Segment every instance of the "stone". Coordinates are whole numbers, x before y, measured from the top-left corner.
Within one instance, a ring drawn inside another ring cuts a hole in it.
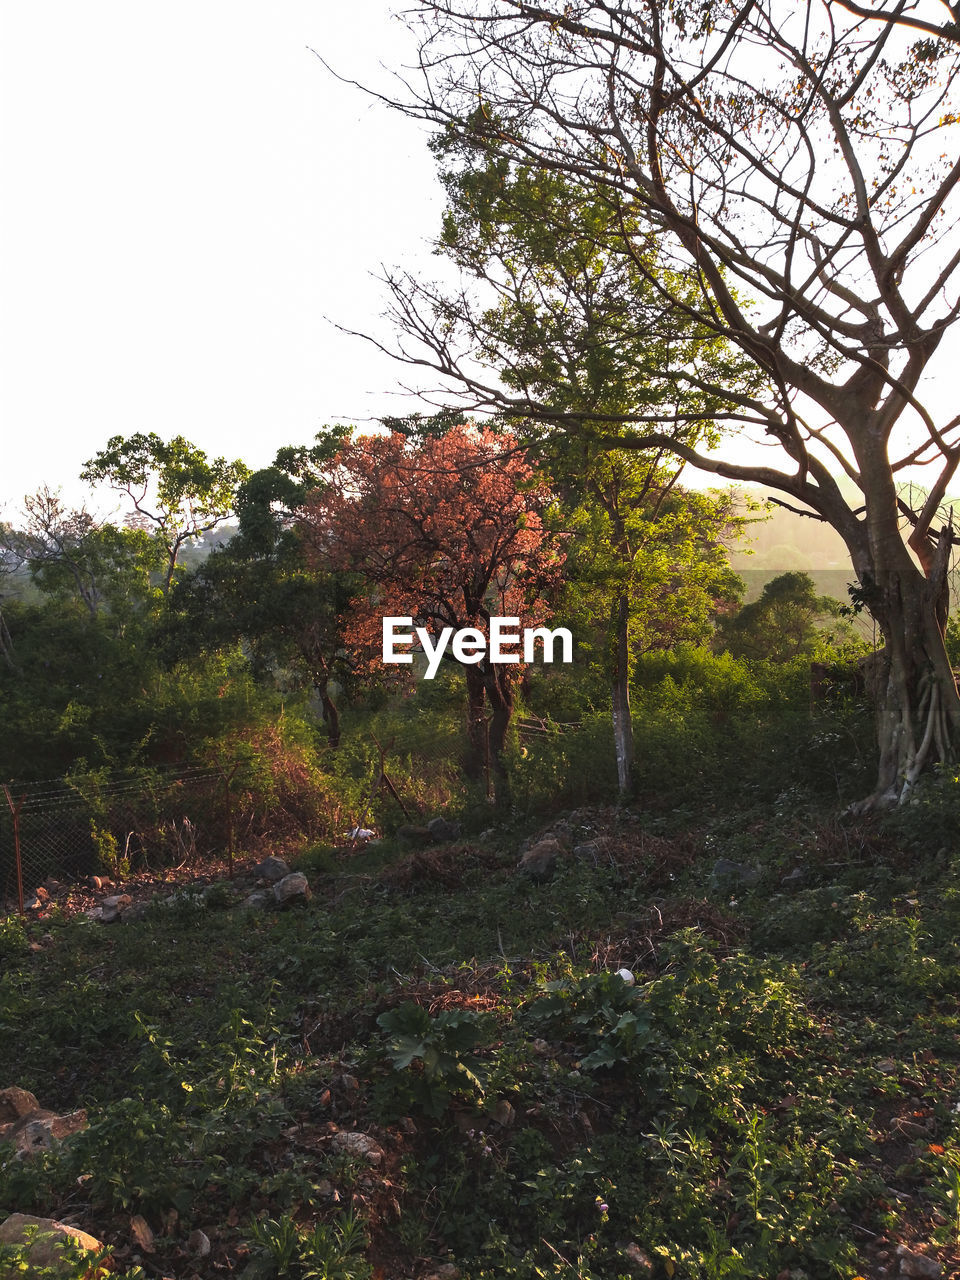
[[[113,908],[124,908],[130,906],[133,900],[130,894],[118,894],[105,897],[102,902],[102,907]]]
[[[32,1093],[18,1087],[8,1087],[0,1091],[0,1134],[5,1125],[14,1124],[27,1115],[40,1109],[38,1101]]]
[[[897,1117],[890,1123],[890,1132],[895,1137],[901,1137],[909,1139],[928,1139],[930,1135],[930,1129],[926,1124],[904,1117]]]
[[[211,1252],[212,1247],[209,1237],[201,1229],[195,1229],[189,1236],[187,1242],[187,1247],[190,1253],[197,1257],[207,1257]]]
[[[500,1099],[494,1105],[491,1111],[491,1117],[496,1124],[502,1127],[509,1127],[515,1122],[515,1111],[511,1103],[505,1099]]]
[[[600,864],[601,860],[606,860],[609,856],[606,840],[592,840],[575,845],[573,849],[573,856],[579,860],[589,862],[596,866]]]
[[[86,1125],[86,1112],[81,1110],[64,1116],[59,1116],[40,1107],[34,1095],[17,1087],[0,1090],[0,1140],[13,1143],[21,1158],[52,1149],[59,1141],[76,1133]]]
[[[254,910],[261,910],[265,908],[269,905],[276,905],[276,899],[272,890],[268,889],[260,889],[253,892],[245,899],[242,905],[245,909]]]
[[[121,923],[133,923],[141,921],[146,918],[148,907],[147,903],[142,902],[140,903],[135,903],[121,910],[119,914],[119,919]]]
[[[939,1277],[942,1273],[941,1265],[934,1259],[910,1249],[906,1246],[901,1244],[896,1248],[896,1255],[900,1261],[900,1274],[909,1277]]]
[[[715,891],[728,891],[732,889],[747,888],[756,885],[760,878],[760,872],[758,868],[735,862],[722,856],[715,862],[710,877],[710,888]]]
[[[623,1248],[623,1255],[632,1269],[644,1275],[653,1274],[653,1262],[647,1253],[638,1246],[635,1242],[631,1241]]]
[[[435,841],[446,842],[455,840],[460,837],[461,829],[458,823],[449,821],[442,817],[436,817],[427,823],[427,830]]]
[[[373,1166],[379,1165],[383,1160],[384,1152],[378,1143],[370,1135],[356,1131],[340,1131],[332,1135],[331,1144],[336,1151],[358,1158]]]
[[[255,875],[272,883],[279,882],[291,874],[289,866],[283,859],[273,856],[269,856],[260,862],[252,871]]]
[[[617,971],[617,976],[621,978],[625,985],[629,987],[633,987],[636,981],[635,976],[632,971],[626,968],[622,968]]]
[[[298,900],[305,901],[310,899],[311,893],[307,879],[303,873],[296,872],[289,874],[274,884],[273,892],[276,902],[282,906]]]
[[[99,1240],[76,1228],[52,1219],[16,1213],[9,1216],[0,1226],[0,1243],[11,1245],[28,1245],[26,1257],[32,1269],[23,1274],[25,1280],[43,1272],[54,1280],[55,1276],[73,1277],[76,1273],[74,1266],[63,1253],[63,1243],[70,1238],[81,1248],[93,1254],[104,1248]],[[93,1280],[94,1272],[92,1267],[87,1277]]]
[[[396,831],[397,838],[406,842],[419,845],[428,845],[434,842],[434,838],[427,827],[414,824],[403,824]]]
[[[452,1263],[446,1263],[435,1266],[429,1273],[423,1277],[423,1280],[459,1280],[460,1272],[458,1268]]]
[[[518,865],[520,871],[536,881],[541,881],[550,877],[556,869],[556,865],[563,852],[562,848],[558,840],[549,838],[541,840],[529,848],[522,856]]]

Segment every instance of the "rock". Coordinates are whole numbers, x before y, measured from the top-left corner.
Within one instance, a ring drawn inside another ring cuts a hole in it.
[[[135,903],[121,910],[119,914],[119,919],[121,923],[132,923],[140,921],[146,918],[149,904],[141,902],[142,903]]]
[[[242,904],[243,908],[253,910],[261,910],[265,908],[269,905],[276,905],[276,899],[273,890],[267,889],[260,889],[249,894]]]
[[[607,841],[602,839],[589,841],[575,845],[573,849],[573,856],[579,860],[591,862],[594,866],[598,866],[601,861],[609,858]]]
[[[369,1135],[361,1132],[353,1131],[339,1131],[332,1136],[331,1144],[335,1150],[362,1160],[373,1166],[379,1165],[383,1160],[384,1152],[377,1142]]]
[[[270,856],[260,862],[252,871],[255,875],[272,883],[280,882],[290,874],[290,869],[287,863],[281,858]]]
[[[557,862],[563,851],[559,841],[555,839],[549,838],[541,840],[528,849],[522,856],[518,865],[520,871],[536,881],[544,880],[550,877],[555,870]]]
[[[52,1149],[57,1142],[77,1132],[86,1126],[86,1112],[81,1110],[65,1116],[59,1116],[40,1107],[35,1097],[27,1091],[14,1087],[0,1091],[0,1140],[14,1143],[20,1158]]]
[[[461,832],[459,823],[449,821],[442,817],[436,817],[427,823],[427,830],[434,840],[440,842],[446,842],[455,840],[459,838]]]
[[[653,1263],[648,1254],[638,1246],[635,1242],[631,1241],[623,1248],[623,1255],[632,1269],[643,1275],[653,1274]]]
[[[890,1133],[895,1137],[924,1140],[930,1137],[930,1129],[926,1124],[904,1117],[895,1117],[890,1126]]]
[[[36,895],[29,897],[25,897],[24,902],[24,911],[39,911],[42,907],[42,902]]]
[[[515,1110],[509,1101],[505,1099],[500,1099],[494,1105],[490,1113],[493,1121],[498,1125],[505,1128],[511,1126],[515,1120]]]
[[[296,872],[287,875],[274,885],[273,891],[277,904],[284,905],[299,900],[307,901],[312,896],[307,879],[303,873]]]
[[[187,1242],[187,1247],[190,1253],[197,1257],[207,1257],[211,1252],[212,1247],[210,1239],[202,1230],[196,1229],[189,1236]]]
[[[0,1135],[4,1126],[13,1124],[31,1113],[39,1110],[39,1102],[32,1093],[18,1087],[11,1087],[0,1090]]]
[[[454,1264],[448,1263],[436,1265],[428,1274],[423,1277],[423,1280],[459,1280],[460,1272]]]
[[[133,900],[130,894],[123,894],[111,895],[103,899],[102,906],[108,908],[116,908],[120,909],[130,906]]]
[[[633,987],[635,984],[635,977],[632,971],[626,968],[622,968],[617,971],[617,976],[619,976],[626,986]]]
[[[886,1058],[878,1061],[875,1065],[875,1069],[883,1075],[887,1075],[894,1074],[898,1069],[898,1063],[892,1059]]]
[[[758,868],[735,862],[725,858],[719,858],[714,864],[710,878],[710,888],[714,891],[727,891],[756,885],[760,878],[760,872]]]
[[[62,1248],[64,1240],[71,1239],[82,1249],[95,1253],[104,1248],[100,1241],[80,1230],[52,1219],[16,1213],[9,1216],[0,1226],[0,1243],[12,1245],[29,1243],[26,1256],[31,1268],[23,1274],[24,1280],[43,1274],[53,1279],[58,1276],[71,1277],[76,1275],[76,1268],[63,1254]],[[88,1278],[93,1279],[92,1268]]]
[[[397,838],[409,843],[420,845],[428,845],[434,842],[434,838],[427,827],[413,824],[404,824],[397,829]]]
[[[909,1277],[939,1277],[942,1273],[942,1267],[936,1260],[925,1255],[914,1251],[901,1244],[896,1248],[896,1255],[900,1261],[900,1274]]]

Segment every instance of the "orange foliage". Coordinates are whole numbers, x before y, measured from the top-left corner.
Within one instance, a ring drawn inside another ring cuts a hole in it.
[[[360,437],[348,443],[336,457],[329,488],[314,495],[301,514],[301,529],[314,562],[329,568],[360,572],[374,589],[357,601],[346,638],[375,665],[381,658],[381,622],[383,615],[408,616],[436,637],[443,627],[474,627],[487,635],[489,616],[519,617],[521,627],[538,625],[551,615],[546,595],[558,582],[563,559],[559,538],[544,531],[543,512],[552,497],[510,437],[467,424],[413,446],[403,434]]]

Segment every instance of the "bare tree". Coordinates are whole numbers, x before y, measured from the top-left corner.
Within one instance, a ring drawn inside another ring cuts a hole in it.
[[[608,250],[628,258],[665,303],[738,348],[757,370],[756,388],[731,391],[691,361],[669,375],[712,400],[703,414],[775,447],[772,466],[705,456],[674,427],[691,416],[681,403],[674,423],[657,413],[575,412],[517,381],[488,375],[498,359],[472,284],[455,296],[418,278],[391,277],[400,358],[444,375],[433,400],[529,418],[623,448],[661,447],[716,475],[771,486],[786,504],[831,523],[846,542],[863,596],[884,637],[878,697],[879,771],[871,805],[902,802],[927,764],[955,756],[960,742],[960,702],[943,643],[953,528],[941,505],[960,459],[960,416],[942,418],[922,399],[921,379],[958,316],[958,40],[938,0],[876,4],[851,0],[744,0],[739,6],[708,0],[693,7],[646,0],[603,3],[509,0],[422,0],[411,17],[420,34],[420,74],[392,104],[440,127],[445,151],[457,148],[464,166],[500,163],[557,175],[609,209]],[[928,468],[927,497],[916,508],[902,495],[898,481],[918,467]],[[835,477],[840,472],[859,489],[859,500],[848,501]]]

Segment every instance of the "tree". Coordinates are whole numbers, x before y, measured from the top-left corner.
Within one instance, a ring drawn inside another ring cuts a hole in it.
[[[666,315],[675,308],[738,348],[770,391],[731,391],[694,368],[674,366],[675,380],[726,402],[725,421],[758,433],[778,451],[779,467],[710,456],[663,428],[663,412],[575,410],[535,390],[482,379],[457,346],[463,314],[477,312],[465,294],[449,298],[449,323],[429,331],[424,322],[441,301],[416,281],[394,279],[395,307],[405,331],[420,343],[398,353],[437,369],[462,403],[531,416],[616,448],[664,448],[716,475],[773,487],[791,506],[829,522],[845,541],[863,594],[885,640],[878,684],[878,778],[867,806],[903,802],[927,763],[953,756],[960,744],[960,703],[943,643],[953,528],[939,507],[960,459],[960,416],[938,415],[921,400],[921,379],[960,313],[955,290],[960,257],[950,236],[960,202],[956,96],[960,45],[933,0],[886,11],[906,21],[928,13],[938,35],[884,19],[882,6],[814,0],[789,7],[762,0],[731,7],[709,0],[694,7],[630,0],[616,6],[506,0],[422,0],[419,11],[424,88],[396,105],[435,124],[482,168],[490,156],[564,181],[610,210],[608,250],[635,264],[661,294]],[[932,468],[928,500],[916,510],[898,494],[898,479],[916,464]],[[645,266],[645,254],[653,241],[683,287]],[[859,500],[847,501],[831,469],[839,468],[860,490]],[[679,407],[676,422],[695,421],[687,405]]]
[[[749,603],[725,620],[721,628],[721,638],[725,647],[735,656],[767,659],[777,662],[787,662],[800,656],[812,656],[825,638],[823,623],[839,617],[842,607],[838,601],[826,596],[818,596],[811,575],[801,571],[791,571],[779,575],[765,584],[760,597]]]
[[[151,593],[151,576],[163,567],[153,539],[141,530],[121,529],[93,517],[85,508],[71,509],[65,504],[60,494],[45,487],[25,498],[21,527],[0,526],[0,554],[10,566],[24,567],[41,591],[56,598],[76,598],[93,618],[106,606],[120,629],[128,622],[132,611],[145,606]]]
[[[661,412],[672,436],[690,446],[715,442],[719,433],[707,413],[725,403],[674,376],[676,368],[698,369],[701,381],[744,388],[757,376],[727,343],[677,308],[664,309],[662,293],[651,286],[650,276],[667,279],[682,296],[695,296],[695,285],[680,280],[659,262],[656,244],[645,249],[643,267],[611,248],[613,210],[601,195],[582,192],[564,177],[514,165],[494,151],[466,157],[457,139],[441,135],[435,145],[448,198],[439,249],[466,274],[491,284],[495,301],[475,313],[463,293],[454,308],[436,306],[429,333],[460,319],[468,328],[470,344],[496,365],[503,384],[573,413]],[[604,636],[602,664],[611,686],[612,723],[620,793],[630,791],[633,754],[629,677],[637,652],[669,640],[703,638],[703,612],[731,589],[732,575],[726,572],[722,537],[736,526],[731,499],[686,497],[677,484],[685,462],[661,448],[626,455],[567,440],[547,424],[504,416],[515,434],[536,444],[575,532],[573,562],[577,619]],[[694,512],[702,528],[692,529]]]
[[[323,490],[325,471],[346,437],[344,428],[332,428],[311,447],[289,447],[279,450],[273,466],[254,473],[239,488],[236,504],[240,525],[238,533],[223,547],[213,552],[193,573],[180,578],[171,597],[171,625],[167,640],[168,650],[180,656],[199,642],[219,646],[243,638],[259,674],[290,666],[308,680],[319,699],[330,745],[336,749],[340,741],[340,714],[335,699],[335,684],[348,684],[355,672],[343,635],[346,611],[360,585],[347,574],[319,571],[308,564],[303,543],[295,530],[295,515],[309,494]]]
[[[183,545],[217,527],[233,513],[238,486],[251,474],[242,461],[227,462],[223,457],[208,461],[206,454],[178,435],[167,443],[154,433],[136,433],[128,438],[113,436],[106,447],[85,463],[81,478],[92,483],[107,482],[115,489],[128,495],[135,511],[136,527],[152,532],[167,556],[162,589],[169,590]]]
[[[712,635],[715,613],[739,598],[743,585],[729,567],[725,543],[743,526],[733,495],[685,492],[676,484],[677,468],[653,465],[644,454],[607,453],[583,466],[584,483],[575,505],[565,513],[564,525],[572,534],[567,563],[569,616],[581,635],[592,631],[599,639],[601,665],[610,682],[618,785],[622,796],[630,793],[634,754],[630,701],[630,676],[642,653],[671,648],[683,642],[701,643]]]
[[[443,435],[411,443],[403,433],[360,437],[344,445],[336,459],[328,486],[308,497],[300,516],[302,534],[311,548],[315,565],[361,574],[372,589],[357,601],[350,631],[354,645],[378,666],[382,657],[382,616],[410,617],[436,640],[444,627],[478,629],[489,639],[490,616],[517,617],[522,627],[539,625],[549,614],[545,594],[557,586],[562,559],[558,539],[547,536],[542,516],[551,496],[510,440],[487,430],[460,425]],[[490,706],[489,749],[501,801],[507,796],[503,753],[514,704],[514,685],[519,666],[490,662],[486,654],[479,663],[461,663],[467,687],[469,739],[468,772],[476,776],[482,766],[487,745],[486,704]]]

